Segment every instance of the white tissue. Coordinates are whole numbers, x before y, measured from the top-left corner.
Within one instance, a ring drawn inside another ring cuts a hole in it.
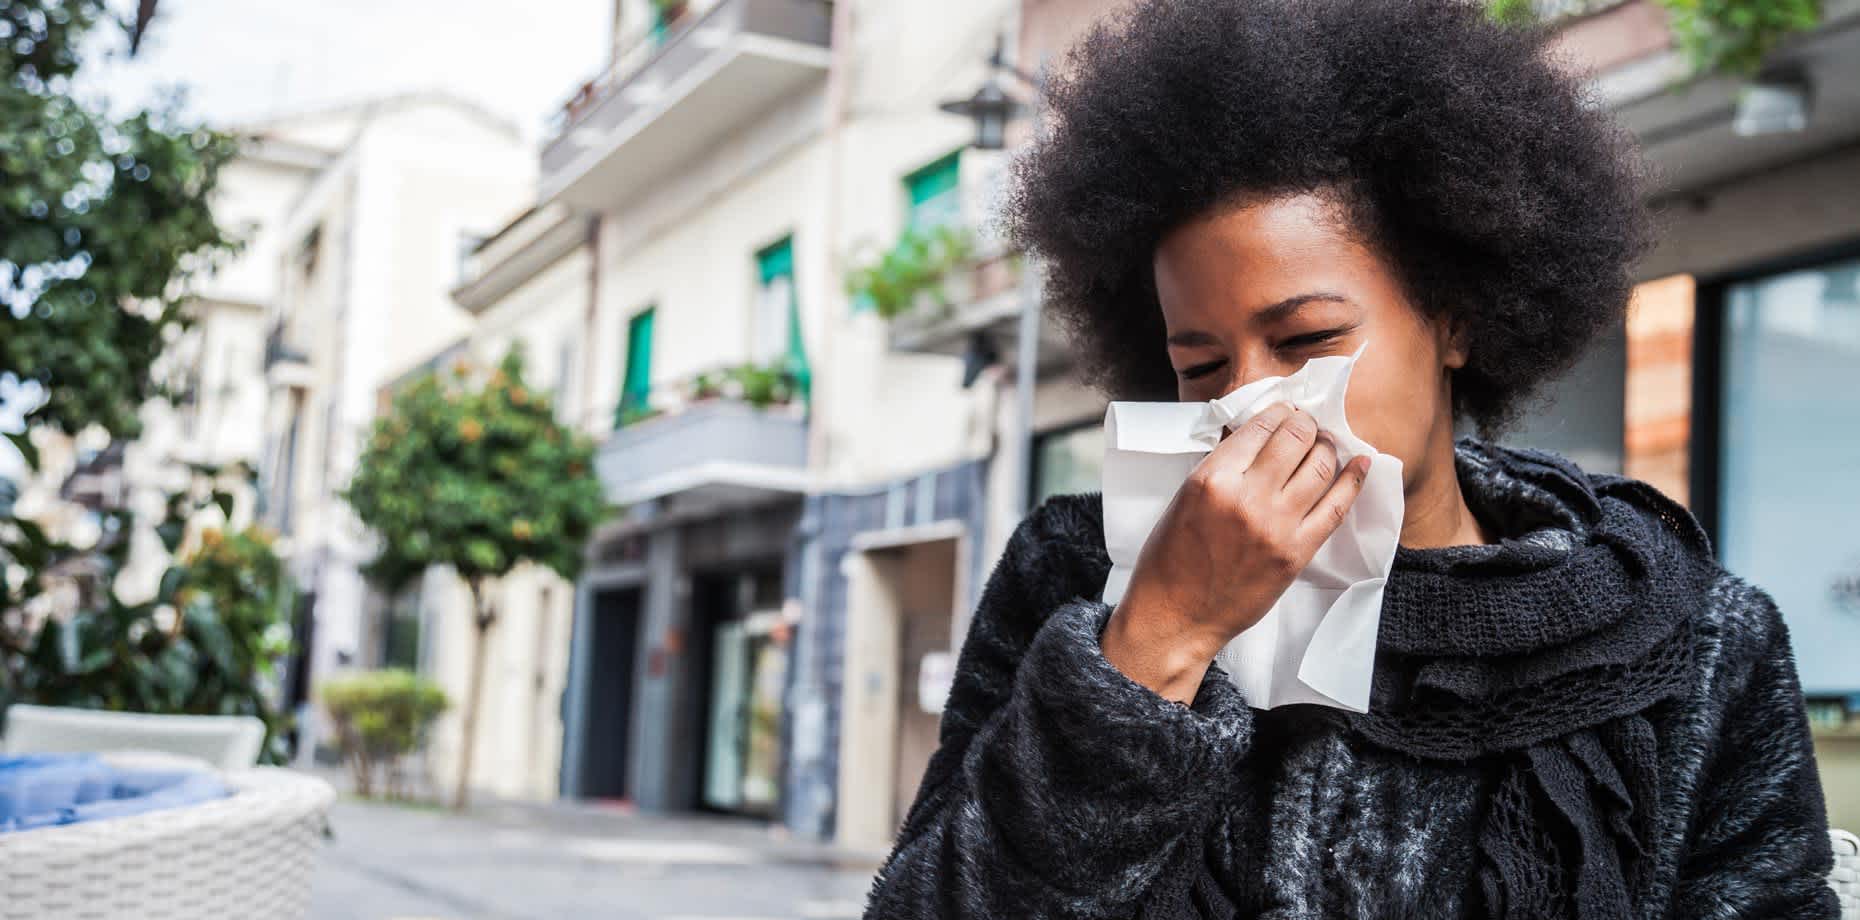
[[[1107,450],[1103,468],[1103,497],[1106,546],[1113,565],[1102,598],[1111,605],[1120,601],[1144,542],[1185,478],[1220,440],[1223,430],[1238,427],[1275,402],[1287,402],[1311,413],[1322,430],[1331,434],[1341,465],[1360,454],[1372,457],[1363,489],[1346,518],[1262,620],[1233,639],[1215,658],[1254,708],[1267,709],[1294,703],[1312,703],[1366,713],[1383,596],[1399,537],[1404,507],[1400,460],[1377,451],[1352,433],[1345,416],[1345,396],[1351,373],[1363,350],[1354,354],[1313,359],[1292,375],[1260,379],[1208,403],[1111,402],[1105,420]]]

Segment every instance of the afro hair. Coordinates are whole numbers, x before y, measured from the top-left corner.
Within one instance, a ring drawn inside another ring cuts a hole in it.
[[[1630,136],[1584,95],[1580,79],[1546,55],[1547,28],[1500,25],[1470,0],[1137,0],[1089,30],[1048,80],[1043,129],[1017,160],[1006,222],[1014,240],[1045,263],[1047,306],[1072,336],[1085,377],[1117,398],[1174,399],[1175,385],[1152,275],[1153,250],[1169,231],[1228,202],[1302,192],[1329,193],[1342,203],[1352,230],[1389,264],[1417,308],[1448,321],[1469,346],[1469,362],[1453,376],[1455,411],[1489,434],[1504,428],[1542,383],[1570,367],[1597,334],[1620,322],[1632,289],[1631,268],[1652,240],[1641,160]]]

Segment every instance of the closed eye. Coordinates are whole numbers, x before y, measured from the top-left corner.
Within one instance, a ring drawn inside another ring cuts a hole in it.
[[[1227,359],[1219,359],[1189,367],[1180,371],[1179,376],[1186,380],[1191,380],[1203,377],[1220,369],[1228,363]]]
[[[1279,347],[1283,349],[1298,349],[1307,348],[1326,343],[1339,337],[1350,331],[1348,327],[1338,327],[1331,329],[1292,337],[1280,342]]]

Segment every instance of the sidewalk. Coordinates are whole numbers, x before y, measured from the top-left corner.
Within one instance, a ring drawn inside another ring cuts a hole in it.
[[[886,855],[788,838],[782,829],[746,819],[704,815],[650,816],[599,804],[489,802],[460,815],[435,806],[380,803],[344,796],[331,812],[333,841],[323,852],[315,885],[311,916],[317,920],[457,920],[465,918],[614,918],[618,920],[857,920],[874,871]]]

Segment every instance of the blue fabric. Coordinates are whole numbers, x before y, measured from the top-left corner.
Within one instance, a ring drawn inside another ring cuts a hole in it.
[[[203,770],[139,769],[113,766],[93,754],[44,754],[0,757],[0,833],[111,818],[119,818],[226,797],[232,792],[215,774]]]

